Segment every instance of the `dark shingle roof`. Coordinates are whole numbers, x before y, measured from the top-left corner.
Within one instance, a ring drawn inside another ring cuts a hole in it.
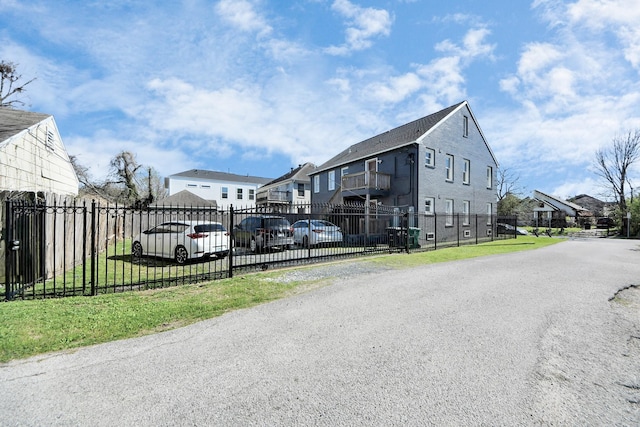
[[[263,185],[272,180],[272,178],[268,178],[245,175],[240,175],[215,171],[193,169],[191,170],[171,175],[171,177],[182,177],[225,181],[238,182],[251,183]]]
[[[315,165],[311,163],[306,163],[301,165],[287,173],[265,184],[266,186],[287,180],[291,179],[299,175],[298,179],[302,179],[306,181],[310,181],[308,174],[315,169]]]
[[[354,161],[363,158],[372,156],[373,154],[380,153],[412,143],[418,138],[426,133],[466,101],[464,101],[429,115],[380,134],[355,144],[340,153],[318,167],[313,173],[315,173]]]
[[[0,108],[0,143],[44,120],[52,115],[31,112],[19,110],[15,110],[10,108]]]

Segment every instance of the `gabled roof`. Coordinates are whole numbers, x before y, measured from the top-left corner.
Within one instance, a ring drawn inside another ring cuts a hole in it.
[[[546,194],[538,190],[534,190],[534,198],[550,204],[551,205],[559,209],[563,207],[568,207],[573,210],[577,212],[584,211],[588,211],[583,207],[571,202],[561,199],[557,197]]]
[[[449,115],[461,106],[467,102],[464,101],[434,113],[362,141],[351,146],[318,167],[313,174],[361,159],[367,158],[379,153],[382,153],[411,144],[434,128]]]
[[[303,181],[310,182],[309,174],[315,169],[315,165],[312,163],[306,163],[301,165],[280,177],[273,180],[263,185],[267,186],[286,181]]]
[[[262,185],[272,180],[272,178],[268,178],[245,175],[240,175],[215,171],[194,169],[172,175],[168,178],[178,177],[191,178],[210,180],[224,181],[237,182],[250,183]]]
[[[153,207],[201,207],[216,208],[218,204],[214,201],[209,201],[187,190],[183,190],[175,194],[153,203],[148,206]]]
[[[10,138],[52,116],[51,115],[11,109],[12,108],[0,108],[0,144]]]

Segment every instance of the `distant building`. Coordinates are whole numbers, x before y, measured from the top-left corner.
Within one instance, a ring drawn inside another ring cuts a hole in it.
[[[559,228],[568,226],[567,218],[576,225],[582,226],[593,222],[593,213],[587,209],[575,203],[549,195],[534,189],[534,198],[537,202],[534,208],[534,221],[533,226]]]
[[[239,208],[250,208],[256,206],[256,195],[259,188],[273,179],[246,175],[239,175],[215,171],[193,169],[187,171],[168,176],[165,180],[165,184],[170,196],[185,190],[211,202],[214,202],[218,209],[227,210],[232,205]]]
[[[269,212],[292,213],[304,213],[305,207],[301,205],[309,204],[311,200],[311,181],[309,175],[315,168],[315,165],[311,163],[305,163],[292,170],[286,174],[266,184],[258,190],[257,197],[257,206]]]
[[[583,207],[587,209],[593,213],[595,217],[608,217],[615,208],[615,203],[606,202],[585,194],[582,194],[569,199],[570,202],[574,203]]]

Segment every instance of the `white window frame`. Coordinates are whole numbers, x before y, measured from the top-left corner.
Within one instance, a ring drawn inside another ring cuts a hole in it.
[[[221,188],[221,198],[224,199],[228,199],[228,191],[229,191],[228,187],[224,186],[222,187]]]
[[[463,207],[462,211],[463,215],[463,225],[470,225],[470,201],[466,200],[463,200]]]
[[[320,191],[320,177],[319,175],[315,175],[314,178],[314,193],[319,193]]]
[[[236,195],[236,199],[239,200],[243,200],[243,188],[237,188]]]
[[[463,137],[468,137],[469,133],[469,119],[467,115],[463,116]]]
[[[462,174],[463,184],[470,184],[470,160],[466,159],[464,159],[463,164],[463,169]]]
[[[454,225],[453,215],[454,209],[454,203],[453,199],[445,199],[445,225],[446,227],[450,227]]]
[[[454,156],[450,154],[446,154],[445,161],[446,181],[453,182],[454,180]]]
[[[328,172],[328,191],[331,191],[335,190],[336,186],[335,174],[335,170],[333,170]]]
[[[430,148],[426,148],[425,153],[425,166],[428,167],[435,167],[435,150]]]
[[[487,169],[487,189],[492,189],[493,187],[493,168],[490,166],[488,166]]]
[[[492,225],[492,219],[493,207],[492,203],[487,203],[487,225]]]
[[[255,200],[255,190],[253,189],[249,189],[248,192],[248,199],[251,200]]]
[[[434,215],[435,211],[435,198],[433,197],[428,197],[426,198],[425,199],[425,215]]]

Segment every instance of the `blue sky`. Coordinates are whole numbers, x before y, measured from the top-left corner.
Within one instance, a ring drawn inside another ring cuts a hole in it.
[[[136,153],[139,163],[152,166],[163,176],[195,168],[275,178],[307,160],[319,165],[349,145],[467,99],[500,165],[518,175],[525,196],[535,189],[564,198],[583,193],[604,197],[592,168],[595,150],[610,143],[615,136],[640,127],[640,3],[623,0],[532,1],[332,0],[186,0],[182,1],[0,0],[0,59],[15,62],[25,79],[36,77],[21,100],[27,103],[25,109],[54,115],[66,147],[97,179],[106,177],[110,158],[123,149]],[[640,175],[636,167],[633,187],[640,188]]]

